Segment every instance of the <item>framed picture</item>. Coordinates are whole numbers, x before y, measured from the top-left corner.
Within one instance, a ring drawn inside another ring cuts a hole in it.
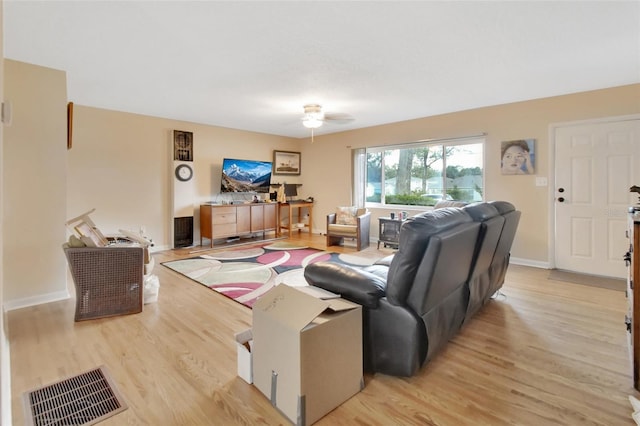
[[[273,175],[301,175],[301,152],[280,151],[274,150],[273,161]]]
[[[73,102],[68,102],[67,109],[67,148],[68,150],[72,148],[72,142],[73,120]]]
[[[503,175],[531,175],[535,173],[535,139],[519,139],[521,140],[503,141],[501,144],[501,171]]]
[[[174,141],[174,160],[181,161],[193,161],[193,132],[175,130],[173,131]]]

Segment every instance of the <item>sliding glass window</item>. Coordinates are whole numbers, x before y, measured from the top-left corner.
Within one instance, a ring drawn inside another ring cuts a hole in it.
[[[483,160],[484,138],[453,139],[421,142],[411,144],[366,148],[366,173],[353,182],[357,185],[363,185],[367,205],[373,207],[378,205],[409,206],[434,206],[439,200],[479,201],[483,200]]]

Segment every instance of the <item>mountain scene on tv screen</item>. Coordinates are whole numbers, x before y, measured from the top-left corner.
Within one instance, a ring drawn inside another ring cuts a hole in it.
[[[271,176],[271,163],[247,162],[238,160],[228,164],[225,163],[222,174],[222,192],[269,192],[269,188]]]

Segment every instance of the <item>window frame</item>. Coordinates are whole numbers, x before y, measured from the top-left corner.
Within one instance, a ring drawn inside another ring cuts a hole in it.
[[[482,149],[481,155],[482,185],[481,199],[485,200],[485,183],[486,169],[485,165],[486,155],[486,134],[482,134],[459,138],[451,138],[423,140],[409,143],[375,146],[363,148],[360,152],[363,164],[360,168],[364,173],[354,172],[353,178],[354,192],[359,191],[364,193],[364,203],[367,208],[401,208],[405,209],[418,208],[430,208],[434,206],[409,204],[387,204],[386,199],[385,171],[384,152],[392,150],[413,149],[429,146],[442,146],[443,151],[450,147],[454,146],[475,145],[480,144]],[[368,163],[369,155],[378,153],[382,156],[380,165],[381,169],[381,177],[380,181],[381,191],[379,202],[371,201],[367,201],[366,190],[369,183],[368,178]],[[447,181],[446,177],[447,159],[447,155],[443,152],[442,161],[442,195],[444,198],[447,193]]]

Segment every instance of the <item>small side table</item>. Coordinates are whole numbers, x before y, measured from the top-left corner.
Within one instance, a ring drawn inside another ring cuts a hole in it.
[[[294,229],[297,229],[299,233],[302,229],[306,229],[310,235],[312,234],[313,218],[313,210],[314,202],[303,202],[283,203],[279,203],[278,212],[278,221],[276,229],[278,235],[281,235],[281,229],[287,229],[289,234],[289,238],[291,238]],[[292,222],[294,208],[297,208],[297,219],[299,223],[302,223],[302,209],[306,208],[309,216],[308,223],[305,223],[303,228],[294,228],[294,224]],[[281,208],[288,208],[288,224],[283,226],[280,222],[281,218],[280,211]]]
[[[390,246],[396,248],[398,247],[399,241],[400,230],[401,226],[404,221],[399,219],[392,219],[389,217],[378,217],[379,223],[379,234],[378,243],[377,247],[379,248],[381,242],[384,243],[384,247]]]

